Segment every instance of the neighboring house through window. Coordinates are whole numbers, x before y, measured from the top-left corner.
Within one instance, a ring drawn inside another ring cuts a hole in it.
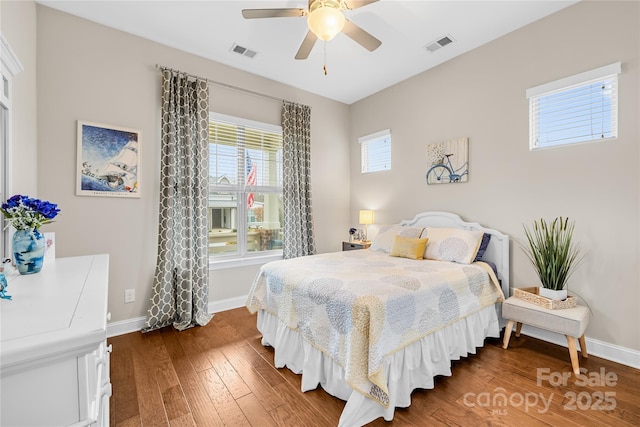
[[[530,150],[584,142],[613,139],[617,137],[618,75],[622,69],[619,62],[528,89],[526,93],[530,108]]]
[[[209,203],[209,252],[211,261],[246,260],[271,255],[282,256],[282,226],[283,214],[282,191],[282,127],[214,113],[211,112],[209,128],[210,166]]]

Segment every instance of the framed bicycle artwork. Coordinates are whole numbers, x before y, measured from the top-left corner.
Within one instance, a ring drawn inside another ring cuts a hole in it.
[[[437,184],[467,182],[469,173],[468,154],[468,138],[459,138],[453,140],[427,145],[427,171],[425,176],[427,184]]]

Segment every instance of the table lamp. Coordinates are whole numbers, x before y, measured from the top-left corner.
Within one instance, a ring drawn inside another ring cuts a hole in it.
[[[365,240],[363,241],[368,241],[368,231],[367,226],[374,223],[374,212],[371,210],[360,210],[359,213],[359,224],[361,224],[365,225]]]

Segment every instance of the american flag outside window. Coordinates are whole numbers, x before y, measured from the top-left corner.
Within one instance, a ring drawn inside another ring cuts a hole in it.
[[[257,174],[256,167],[255,163],[251,159],[249,154],[247,151],[246,162],[246,186],[252,186],[256,185],[257,181]],[[252,207],[254,203],[254,195],[252,192],[247,195],[247,201],[248,209]]]

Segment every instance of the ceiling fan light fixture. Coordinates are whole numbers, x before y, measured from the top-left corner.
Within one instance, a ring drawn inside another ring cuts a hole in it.
[[[337,34],[341,32],[345,24],[345,18],[342,10],[340,1],[330,0],[316,0],[310,2],[307,21],[309,29],[321,40],[328,41],[334,38]]]

